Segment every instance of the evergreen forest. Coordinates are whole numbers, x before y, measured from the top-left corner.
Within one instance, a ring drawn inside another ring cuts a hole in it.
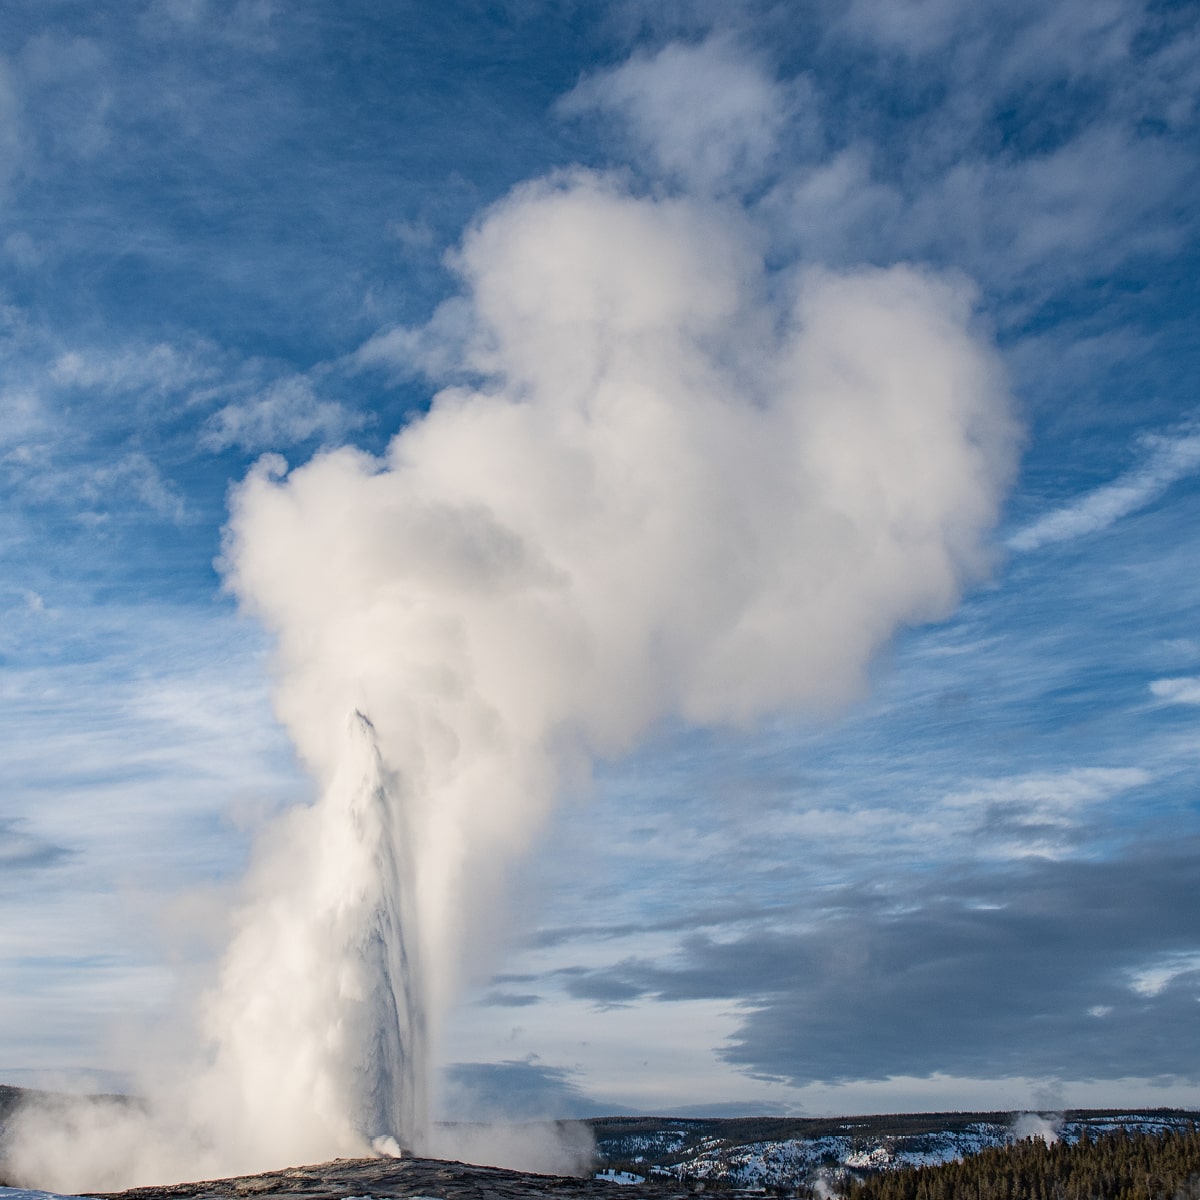
[[[956,1162],[898,1170],[849,1181],[844,1193],[848,1200],[1200,1200],[1200,1129],[1155,1134],[1135,1133],[1118,1130],[1092,1138],[1086,1134],[1073,1144],[1060,1140],[1049,1144],[1037,1137],[1006,1146],[987,1149]]]

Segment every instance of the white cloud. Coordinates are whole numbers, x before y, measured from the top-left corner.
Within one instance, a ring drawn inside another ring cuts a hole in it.
[[[1168,254],[1184,241],[1187,227],[1172,216],[1171,207],[1192,174],[1190,165],[1166,139],[1134,133],[1120,123],[1096,121],[1051,151],[1023,157],[956,154],[952,163],[909,192],[903,222],[884,230],[884,244],[892,249],[951,261],[1000,287],[1036,283],[1041,289],[1058,290],[1069,280],[1098,277],[1138,254]],[[972,131],[963,129],[955,137],[969,140]]]
[[[774,154],[781,131],[795,109],[794,90],[772,79],[760,62],[723,37],[715,36],[700,44],[672,43],[653,55],[636,55],[616,68],[589,76],[559,102],[560,111],[570,116],[600,110],[622,118],[636,147],[660,173],[703,191],[722,189],[748,190],[762,174]]]
[[[1034,774],[987,782],[969,790],[945,797],[942,811],[958,815],[958,834],[973,845],[973,852],[982,857],[1016,859],[1030,858],[1063,859],[1079,852],[1078,833],[1087,820],[1087,811],[1152,782],[1154,775],[1142,768],[1102,768],[1084,767],[1054,773]]]
[[[31,442],[42,440],[49,431],[50,424],[40,397],[33,391],[20,388],[9,388],[0,393],[0,451],[5,451],[5,457]]]
[[[1163,678],[1152,681],[1149,686],[1153,695],[1166,703],[1195,705],[1200,703],[1200,677],[1178,677],[1176,678]]]
[[[918,66],[907,59],[921,55],[929,89],[922,106],[899,128],[884,109],[878,123],[826,113],[830,153],[814,164],[789,159],[766,203],[781,238],[819,262],[922,260],[953,263],[998,293],[1030,305],[1082,278],[1100,279],[1137,256],[1167,256],[1185,245],[1195,220],[1188,200],[1196,188],[1196,159],[1182,152],[1174,130],[1184,129],[1200,101],[1200,74],[1189,35],[1154,47],[1158,32],[1141,5],[1124,0],[964,5],[947,0],[853,0],[827,28],[833,42],[841,35],[883,57],[879,68],[901,81]],[[1079,102],[1048,136],[1025,148],[996,142],[998,117],[1020,109],[1031,88],[1079,91]]]
[[[1033,806],[1041,813],[1060,819],[1086,805],[1108,799],[1127,790],[1146,785],[1153,777],[1143,768],[1104,768],[1086,767],[1050,774],[1037,774],[993,781],[947,797],[945,803],[953,807],[977,807],[982,805]]]
[[[968,789],[903,806],[851,804],[843,808],[799,807],[782,812],[769,810],[756,818],[740,812],[735,827],[714,830],[712,851],[693,846],[673,829],[669,838],[676,852],[691,851],[697,861],[719,858],[723,844],[748,859],[756,842],[794,838],[798,847],[820,846],[825,854],[833,854],[841,861],[893,852],[918,860],[934,856],[947,861],[974,858],[998,859],[1065,858],[1081,852],[1080,834],[1093,819],[1088,812],[1152,781],[1152,774],[1141,768],[1075,768],[983,781]],[[670,855],[653,845],[654,854]]]
[[[955,0],[852,0],[842,11],[842,27],[855,36],[882,46],[914,55],[939,49],[963,28],[964,22],[963,6]]]
[[[1130,989],[1138,995],[1149,998],[1159,995],[1177,978],[1181,976],[1200,972],[1200,953],[1178,953],[1166,957],[1150,965],[1130,972]]]
[[[212,347],[203,345],[184,350],[166,342],[146,346],[135,346],[117,350],[71,350],[60,353],[50,368],[50,379],[60,386],[112,394],[149,392],[160,396],[180,391],[204,381],[218,378],[220,373]]]
[[[1102,75],[1128,59],[1131,43],[1143,19],[1144,7],[1136,0],[1057,0],[1050,4],[1027,0],[984,0],[967,6],[955,0],[850,0],[833,26],[857,40],[909,59],[937,54],[960,84],[984,92],[1059,76],[1073,79],[1089,75]]]
[[[251,398],[227,404],[214,413],[205,424],[200,440],[202,446],[213,451],[220,451],[235,446],[251,452],[283,448],[315,438],[325,443],[340,441],[348,432],[363,427],[366,419],[338,402],[320,399],[308,378],[296,375],[276,381]]]
[[[911,206],[900,189],[875,177],[869,144],[855,144],[818,163],[792,172],[765,197],[762,207],[786,239],[804,257],[812,261],[839,264],[875,257],[880,246],[892,239],[893,231],[903,227]]]
[[[1141,442],[1148,451],[1144,462],[1111,483],[1096,489],[1073,502],[1040,518],[1010,537],[1008,545],[1016,551],[1032,551],[1047,545],[1103,531],[1125,516],[1153,503],[1175,482],[1200,470],[1200,434],[1190,433],[1174,437],[1148,436]]]
[[[1049,4],[1033,4],[1027,9],[1028,19],[1019,25],[998,65],[998,78],[1011,86],[1057,73],[1074,80],[1084,77],[1103,76],[1129,61],[1131,45],[1145,12],[1142,3],[1126,0],[1057,0]]]
[[[195,956],[203,934],[212,935],[216,920],[179,939],[165,936],[173,897],[184,886],[211,888],[242,859],[245,838],[222,819],[235,804],[249,813],[276,807],[308,789],[292,768],[290,752],[270,713],[260,637],[224,607],[204,602],[184,609],[163,606],[14,608],[5,613],[0,639],[6,666],[0,686],[0,752],[5,762],[4,811],[31,840],[64,851],[41,870],[35,863],[0,866],[6,917],[0,929],[0,970],[8,983],[0,1000],[0,1027],[10,1032],[0,1050],[0,1066],[114,1065],[113,1020],[136,1016],[144,1036],[152,1009],[161,1008],[167,991],[166,967],[152,964],[167,941],[176,967]]]
[[[108,465],[91,468],[79,477],[80,495],[94,505],[105,506],[130,498],[161,517],[180,523],[187,519],[187,507],[179,490],[163,476],[157,465],[142,452],[130,452]]]
[[[350,370],[386,366],[401,375],[423,375],[443,382],[462,371],[470,356],[470,345],[476,334],[474,313],[461,297],[452,297],[439,305],[430,321],[419,327],[395,327],[375,334],[345,361]]]

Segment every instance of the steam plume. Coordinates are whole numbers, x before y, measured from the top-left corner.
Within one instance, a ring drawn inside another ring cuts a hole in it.
[[[983,544],[1014,461],[1015,430],[993,356],[969,330],[970,290],[907,266],[847,274],[767,270],[756,233],[736,215],[685,200],[637,198],[604,177],[578,173],[520,187],[469,231],[457,261],[465,293],[430,329],[458,328],[460,378],[396,436],[382,459],[342,447],[291,471],[275,456],[263,459],[234,494],[224,560],[229,587],[276,636],[277,710],[321,788],[318,804],[287,814],[264,847],[203,1020],[206,1063],[179,1092],[179,1130],[160,1133],[178,1152],[168,1174],[269,1167],[363,1149],[379,1135],[423,1145],[428,1064],[436,1054],[438,1021],[462,980],[465,960],[499,932],[490,926],[508,869],[527,847],[560,790],[596,756],[620,755],[662,719],[745,725],[770,712],[837,706],[859,691],[869,659],[900,625],[942,617],[989,561]],[[369,346],[365,358],[428,346],[428,338],[400,332]],[[146,1180],[150,1166],[106,1174],[94,1163],[84,1188]],[[25,1177],[58,1187],[63,1177],[26,1153]]]

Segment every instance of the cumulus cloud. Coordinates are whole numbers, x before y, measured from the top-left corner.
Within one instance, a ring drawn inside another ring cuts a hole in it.
[[[1149,435],[1142,440],[1143,462],[1119,478],[1040,518],[1010,537],[1008,545],[1016,551],[1034,551],[1046,545],[1102,532],[1122,518],[1154,502],[1174,483],[1200,470],[1200,434],[1189,432],[1174,436]]]

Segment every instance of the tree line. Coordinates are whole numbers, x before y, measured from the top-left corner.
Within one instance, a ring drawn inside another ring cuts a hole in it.
[[[849,1178],[843,1190],[847,1200],[1200,1200],[1200,1132],[1195,1126],[1190,1130],[1172,1130],[1160,1134],[1132,1133],[1120,1129],[1091,1138],[1086,1131],[1073,1145],[1060,1140],[1048,1145],[1038,1137],[984,1150],[956,1162],[891,1171],[864,1178]]]

